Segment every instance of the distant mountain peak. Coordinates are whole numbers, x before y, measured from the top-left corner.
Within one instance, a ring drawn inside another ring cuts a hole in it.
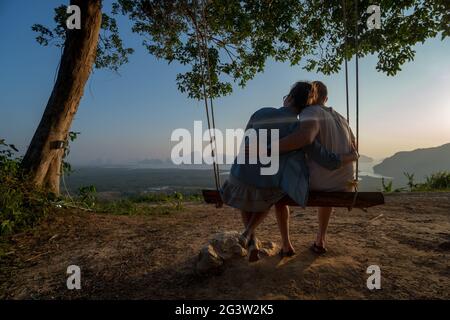
[[[370,163],[374,161],[374,159],[368,156],[364,155],[361,154],[359,160],[359,162],[364,163]]]
[[[404,176],[404,171],[415,175],[416,182],[423,181],[426,176],[439,171],[450,171],[450,143],[448,143],[440,146],[427,148],[420,148],[410,151],[401,151],[396,153],[392,156],[385,159],[379,164],[373,167],[375,173],[393,177],[399,183],[403,183],[407,180]]]

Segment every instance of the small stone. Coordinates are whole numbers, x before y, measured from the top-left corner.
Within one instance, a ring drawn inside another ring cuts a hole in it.
[[[260,245],[260,253],[267,256],[273,256],[277,255],[280,250],[280,248],[276,243],[269,241],[262,241]]]

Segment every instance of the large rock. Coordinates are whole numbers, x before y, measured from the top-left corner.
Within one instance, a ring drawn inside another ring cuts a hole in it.
[[[231,259],[235,257],[242,257],[247,255],[247,250],[241,246],[239,242],[239,238],[240,234],[236,231],[228,231],[230,232],[225,232],[214,235],[210,242],[210,243],[217,253],[222,259],[227,260]]]
[[[241,258],[247,256],[247,251],[239,242],[240,233],[236,231],[229,231],[215,234],[212,238],[200,251],[196,265],[196,271],[199,273],[210,273],[218,271],[224,265],[225,261]],[[268,241],[261,242],[257,239],[257,248],[259,248],[261,254],[267,256],[273,256],[277,254],[279,250],[278,244]]]

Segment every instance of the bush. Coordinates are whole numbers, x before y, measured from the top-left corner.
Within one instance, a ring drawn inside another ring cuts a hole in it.
[[[50,195],[42,191],[35,188],[26,178],[21,169],[20,163],[21,159],[15,155],[18,151],[14,145],[7,144],[4,139],[0,139],[0,235],[9,234],[20,231],[25,228],[33,226],[42,216],[46,215],[50,207]]]
[[[393,181],[391,180],[386,183],[384,178],[383,176],[381,181],[382,183],[382,190],[384,193],[388,193],[392,192],[393,189],[392,184],[393,186]]]
[[[442,171],[440,172],[434,173],[427,177],[425,183],[419,184],[413,189],[416,191],[446,191],[450,190],[450,172],[448,171]]]
[[[87,207],[89,208],[93,208],[96,204],[97,200],[97,192],[95,186],[91,185],[89,186],[84,186],[79,188],[78,191],[79,197],[79,201]]]
[[[415,183],[415,173],[411,174],[407,172],[403,172],[404,176],[406,177],[408,181],[407,186],[408,184],[409,191],[411,191],[411,192],[415,190],[416,187],[417,189],[418,184]]]

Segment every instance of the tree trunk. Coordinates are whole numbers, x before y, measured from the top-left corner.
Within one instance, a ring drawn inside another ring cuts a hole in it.
[[[49,166],[45,177],[43,186],[48,190],[54,192],[52,193],[59,194],[60,192],[60,184],[61,168],[62,170],[61,164],[63,152],[57,150],[56,154],[51,161]]]
[[[85,85],[89,77],[94,64],[102,18],[101,5],[102,0],[70,0],[71,5],[78,5],[81,10],[81,29],[67,30],[64,48],[60,63],[57,79],[41,120],[22,162],[23,168],[35,185],[47,188],[54,193],[59,194],[59,186],[61,163],[63,152],[63,142],[67,141],[68,133],[83,94]]]

